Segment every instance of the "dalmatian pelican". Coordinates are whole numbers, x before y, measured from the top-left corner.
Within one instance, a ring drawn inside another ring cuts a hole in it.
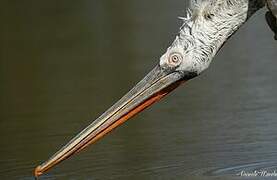
[[[276,0],[270,0],[266,1],[262,0],[192,0],[191,5],[186,14],[182,19],[183,23],[178,34],[166,51],[160,58],[156,66],[145,77],[117,102],[76,136],[45,162],[35,168],[34,175],[38,177],[48,170],[62,161],[79,152],[88,146],[101,138],[106,134],[149,106],[156,102],[182,84],[199,75],[208,68],[213,58],[224,44],[253,14],[266,5],[268,6],[270,15],[266,15],[272,31],[276,30],[276,20],[277,14],[276,9],[277,5]]]

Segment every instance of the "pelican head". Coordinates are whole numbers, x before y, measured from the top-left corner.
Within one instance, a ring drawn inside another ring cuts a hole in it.
[[[112,130],[127,120],[166,95],[181,84],[199,75],[209,66],[211,61],[225,41],[246,21],[250,14],[260,8],[250,5],[259,1],[238,0],[218,0],[202,1],[198,0],[187,13],[186,17],[182,18],[184,22],[178,34],[172,44],[161,57],[153,70],[149,73],[134,87],[116,103],[76,136],[49,159],[40,165],[35,170],[35,176],[38,176],[63,160],[78,152],[99,139]]]

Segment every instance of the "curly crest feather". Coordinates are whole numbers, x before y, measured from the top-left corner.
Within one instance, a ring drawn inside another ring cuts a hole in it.
[[[189,71],[193,71],[199,74],[208,67],[211,61],[220,48],[227,39],[246,21],[249,16],[259,9],[258,5],[256,9],[250,8],[258,4],[263,4],[263,0],[191,0],[190,7],[187,11],[186,17],[181,18],[184,22],[180,29],[180,32],[173,43],[168,49],[165,55],[161,56],[161,64],[170,53],[178,51],[184,55],[186,62],[180,66],[180,69],[186,69]]]

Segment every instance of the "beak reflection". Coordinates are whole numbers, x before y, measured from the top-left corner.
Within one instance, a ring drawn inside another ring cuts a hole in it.
[[[185,78],[184,73],[176,71],[172,72],[169,72],[163,69],[158,65],[148,74],[132,89],[117,102],[86,128],[82,131],[63,147],[49,159],[40,165],[36,167],[34,173],[36,177],[43,174],[46,171],[60,162],[68,158],[72,155],[80,151],[89,145],[93,143],[118,126],[126,121],[130,118],[146,108],[159,100],[177,87],[183,82],[190,78]]]

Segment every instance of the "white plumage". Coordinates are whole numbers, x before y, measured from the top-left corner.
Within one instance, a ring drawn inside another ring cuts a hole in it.
[[[187,12],[186,17],[182,18],[184,22],[177,37],[167,51],[160,59],[160,65],[165,66],[171,54],[178,53],[183,56],[183,61],[176,70],[194,72],[199,74],[209,67],[210,62],[223,44],[251,15],[265,4],[260,0],[192,0],[190,7]]]

